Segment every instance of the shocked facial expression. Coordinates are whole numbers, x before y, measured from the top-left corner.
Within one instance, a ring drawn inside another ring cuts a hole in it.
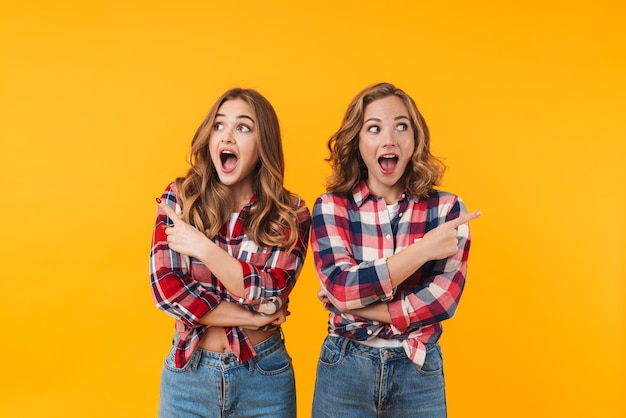
[[[402,99],[396,96],[388,96],[374,101],[367,105],[364,111],[364,118],[363,125],[359,133],[359,150],[368,172],[367,186],[376,195],[384,197],[387,203],[395,203],[404,190],[403,176],[415,150],[414,135],[408,110]]]
[[[253,175],[259,161],[257,146],[258,138],[258,128],[255,116],[249,104],[239,98],[225,101],[218,109],[209,139],[209,150],[212,160],[221,182],[244,193],[249,193],[252,189]]]

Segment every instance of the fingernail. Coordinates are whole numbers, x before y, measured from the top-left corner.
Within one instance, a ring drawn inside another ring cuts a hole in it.
[[[157,198],[155,199],[158,204],[159,204],[163,201],[159,198]]]

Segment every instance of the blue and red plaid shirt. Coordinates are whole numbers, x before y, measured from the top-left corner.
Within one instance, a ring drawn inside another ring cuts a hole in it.
[[[177,345],[175,359],[177,367],[183,367],[189,360],[204,333],[205,326],[198,322],[200,318],[213,309],[223,300],[238,303],[253,311],[271,315],[286,304],[302,268],[307,249],[311,216],[304,202],[299,199],[295,204],[299,237],[295,246],[291,251],[281,247],[260,248],[245,234],[242,219],[254,206],[256,198],[254,196],[238,216],[231,235],[227,222],[212,240],[219,246],[239,261],[242,267],[246,296],[241,298],[231,295],[206,266],[196,259],[181,254],[170,249],[168,244],[164,226],[173,224],[162,210],[158,209],[153,235],[150,259],[150,272],[153,297],[157,307],[176,319],[176,330],[181,336]],[[246,361],[256,354],[244,330],[238,327],[226,327],[225,331],[232,351],[242,361]],[[180,212],[174,187],[171,183],[160,198],[170,206]]]
[[[419,366],[423,365],[426,353],[425,343],[437,342],[442,332],[441,321],[450,318],[455,312],[464,287],[470,243],[469,225],[465,224],[458,227],[459,251],[450,258],[427,262],[396,288],[392,287],[386,262],[387,258],[419,240],[429,231],[441,224],[456,218],[467,211],[461,199],[450,193],[434,190],[426,199],[419,199],[406,192],[400,197],[398,214],[391,220],[385,200],[371,193],[364,181],[349,196],[327,193],[320,196],[313,207],[313,225],[311,235],[311,245],[318,276],[332,303],[325,306],[329,311],[329,333],[360,341],[367,340],[375,337],[400,340],[409,358]],[[363,308],[380,301],[386,303],[392,319],[392,324],[381,323],[339,311]]]

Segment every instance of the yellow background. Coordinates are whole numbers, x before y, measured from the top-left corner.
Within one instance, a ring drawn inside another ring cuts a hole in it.
[[[413,95],[431,128],[434,152],[449,165],[443,187],[462,196],[471,210],[483,210],[483,217],[474,222],[468,284],[457,315],[446,324],[443,340],[450,417],[621,417],[626,415],[626,285],[626,148],[625,17],[623,1],[530,1],[513,4],[499,1],[297,1],[116,1],[4,1],[0,13],[0,172],[3,183],[1,242],[0,314],[2,319],[0,417],[155,417],[160,371],[169,343],[173,322],[153,306],[149,288],[148,255],[156,198],[171,179],[186,172],[186,156],[193,133],[212,103],[225,89],[235,86],[256,88],[274,104],[281,121],[287,165],[287,186],[313,204],[328,173],[325,142],[338,125],[349,101],[361,88],[378,81],[391,81]],[[326,316],[316,298],[317,281],[310,256],[293,296],[285,337],[295,363],[300,417],[309,415],[317,356],[325,331]]]

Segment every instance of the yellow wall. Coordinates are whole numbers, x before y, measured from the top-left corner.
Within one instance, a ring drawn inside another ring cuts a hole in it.
[[[154,200],[170,180],[186,171],[185,160],[192,134],[213,101],[224,90],[234,86],[255,87],[273,102],[281,119],[287,163],[287,185],[312,204],[327,174],[325,141],[339,123],[348,102],[362,87],[381,80],[392,81],[414,96],[431,127],[434,150],[449,166],[443,187],[462,196],[471,210],[483,210],[483,217],[473,223],[474,240],[467,288],[458,313],[447,325],[443,339],[450,417],[621,417],[626,415],[625,257],[626,253],[626,82],[624,7],[622,1],[530,1],[517,4],[498,1],[342,1],[281,2],[135,1],[34,1],[4,3],[0,15],[0,172],[3,183],[1,249],[2,265],[0,417],[155,417],[160,368],[168,347],[173,322],[152,305],[148,274],[148,251],[155,206]],[[300,416],[308,416],[318,349],[325,333],[325,315],[315,297],[316,279],[310,257],[294,294],[285,336],[295,362]]]

